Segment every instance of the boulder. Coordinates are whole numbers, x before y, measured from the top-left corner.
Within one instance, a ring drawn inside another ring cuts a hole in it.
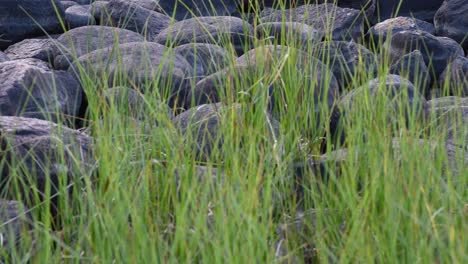
[[[114,25],[133,31],[137,32],[145,36],[147,40],[152,41],[163,30],[167,28],[170,24],[174,22],[172,18],[161,13],[150,10],[141,6],[133,1],[119,0],[110,0],[108,5],[106,7],[113,21]]]
[[[243,53],[245,46],[251,42],[255,35],[253,27],[247,22],[237,17],[221,16],[214,17],[201,17],[184,20],[176,23],[170,26],[157,35],[154,42],[170,46],[177,46],[190,43],[208,43],[223,46],[232,44],[238,53]]]
[[[0,63],[3,62],[10,60],[9,56],[4,53],[1,51],[0,52]]]
[[[57,69],[68,69],[69,65],[76,59],[83,55],[96,50],[111,47],[115,44],[121,44],[131,42],[142,42],[145,40],[143,36],[139,34],[129,30],[103,26],[84,26],[69,31],[60,36],[57,40],[57,46],[54,50],[55,59],[54,60],[54,67]]]
[[[60,1],[60,2],[62,6],[63,10],[65,10],[70,7],[73,6],[80,5],[77,2],[73,1]]]
[[[213,44],[197,43],[192,43],[179,46],[174,49],[174,53],[179,54],[186,59],[189,64],[193,66],[194,71],[191,75],[194,79],[198,80],[206,76],[216,72],[226,67],[230,61],[232,56],[223,48],[219,46]]]
[[[65,22],[68,26],[69,29],[71,29],[85,26],[95,24],[96,22],[94,17],[91,13],[91,6],[89,5],[75,5],[70,7],[65,10]]]
[[[392,74],[399,75],[405,78],[414,84],[417,91],[423,95],[428,97],[430,93],[431,83],[431,77],[429,73],[425,62],[423,56],[419,50],[416,50],[412,52],[407,54],[402,57],[392,65],[389,72]]]
[[[244,1],[240,0],[212,0],[208,3],[203,1],[195,0],[186,0],[182,1],[176,0],[164,0],[159,3],[160,6],[169,16],[174,17],[178,20],[182,20],[187,19],[192,17],[209,16],[226,16],[230,15],[235,12],[240,3]]]
[[[164,100],[168,100],[171,107],[175,106],[176,102],[183,101],[188,90],[190,84],[186,78],[193,72],[193,68],[184,57],[175,53],[164,46],[156,43],[148,42],[131,42],[108,48],[97,50],[80,57],[69,70],[70,72],[80,64],[89,76],[98,80],[102,80],[102,74],[108,75],[108,84],[110,87],[123,85],[138,89],[143,93],[157,89],[164,98]]]
[[[440,88],[443,89],[448,88],[451,94],[459,96],[468,97],[468,58],[466,57],[459,56],[451,62],[444,71],[439,78]]]
[[[424,31],[430,34],[435,35],[435,27],[430,23],[425,21],[410,17],[404,17],[398,16],[400,17],[390,18],[376,24],[369,29],[368,33],[373,40],[377,41],[381,40],[383,43],[386,39],[388,34],[392,36],[397,32],[408,30],[417,30]]]
[[[455,40],[459,43],[468,51],[468,0],[445,0],[435,15],[434,20],[437,35],[443,36],[451,38]]]
[[[45,199],[51,199],[51,204],[56,214],[58,196],[53,195],[61,190],[65,195],[67,190],[76,187],[86,177],[90,177],[96,165],[92,152],[92,139],[83,133],[61,126],[51,122],[32,118],[28,118],[8,116],[0,116],[0,140],[3,152],[0,157],[3,165],[0,171],[0,177],[1,189],[7,196],[22,197],[22,202],[29,207],[35,207]],[[45,192],[50,189],[49,195]]]
[[[72,75],[67,72],[61,71],[53,71],[40,65],[35,65],[24,60],[17,60],[0,63],[0,114],[4,116],[18,116],[31,117],[55,121],[62,117],[66,117],[66,119],[72,119],[78,115],[82,100],[82,89],[79,83]]]
[[[41,60],[47,62],[53,62],[53,53],[52,55],[54,44],[54,40],[46,38],[47,39],[26,39],[10,46],[5,51],[12,60],[20,59],[33,58]]]
[[[20,242],[23,232],[31,228],[32,219],[27,207],[26,207],[20,202],[12,200],[6,200],[0,199],[0,260],[3,259],[4,254],[8,254],[9,249],[12,248]]]
[[[64,17],[64,12],[58,0],[38,0],[34,1],[28,0],[2,0],[2,8],[0,8],[0,50],[4,50],[9,46],[24,39],[42,35],[45,35],[44,30],[48,33],[56,33],[63,30],[60,23],[59,17]]]
[[[313,46],[312,49],[315,57],[321,61],[331,69],[339,84],[340,91],[347,91],[353,84],[353,80],[357,75],[361,80],[363,76],[368,80],[376,77],[378,64],[376,56],[369,50],[363,46],[354,42],[340,41],[328,41],[326,42],[321,42]],[[361,73],[365,73],[366,77]]]
[[[306,49],[312,44],[316,43],[322,40],[324,36],[323,32],[319,31],[308,25],[302,23],[294,22],[266,22],[268,23],[263,23],[257,26],[256,31],[258,36],[264,38],[273,38],[272,42],[275,44],[281,44],[290,46],[295,44],[298,48],[303,46]]]
[[[363,33],[363,18],[359,10],[339,7],[333,4],[322,4],[318,5],[304,5],[296,8],[285,10],[271,11],[270,14],[260,18],[262,23],[271,22],[295,22],[304,23],[311,26],[323,34],[328,38],[335,40],[356,40],[362,37]]]
[[[376,22],[382,21],[392,17],[399,16],[412,17],[432,23],[435,14],[444,1],[445,0],[377,0],[376,14],[374,17],[373,21]]]
[[[464,56],[464,52],[461,46],[456,42],[450,38],[434,36],[424,31],[416,30],[409,30],[405,31],[401,31],[394,34],[393,36],[384,46],[389,48],[389,53],[390,59],[394,62],[396,61],[406,54],[416,50],[419,50],[423,56],[425,62],[429,69],[430,73],[438,77],[443,71],[446,68],[447,64],[458,56]]]

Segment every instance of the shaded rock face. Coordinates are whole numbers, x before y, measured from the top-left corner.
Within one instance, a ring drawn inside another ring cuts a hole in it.
[[[23,60],[0,62],[0,111],[2,115],[19,116],[31,117],[49,120],[56,120],[61,115],[72,117],[77,117],[82,98],[82,90],[80,84],[72,75],[67,72],[50,70],[40,65],[35,65]]]
[[[170,26],[164,30],[155,38],[155,42],[161,44],[178,46],[184,44],[193,43],[204,43],[217,44],[221,46],[227,41],[231,41],[235,49],[239,53],[243,53],[246,43],[250,40],[254,38],[254,31],[252,25],[245,21],[239,18],[226,16],[217,16],[215,17],[201,17],[180,21]]]
[[[446,68],[439,78],[439,83],[441,90],[447,86],[451,94],[455,95],[468,96],[468,58],[459,56],[451,62]]]
[[[243,2],[242,0],[212,0],[208,3],[203,1],[195,0],[186,0],[182,1],[174,0],[164,0],[159,3],[162,10],[168,13],[169,16],[174,16],[177,20],[181,20],[189,18],[193,16],[197,17],[204,16],[223,16],[230,15],[235,12],[239,4]]]
[[[57,40],[58,43],[54,50],[55,59],[54,60],[54,67],[57,69],[68,69],[69,65],[74,61],[74,59],[91,52],[95,50],[111,47],[115,44],[121,44],[131,42],[143,42],[145,38],[141,35],[132,31],[112,27],[102,26],[84,26],[69,31],[60,36]]]
[[[41,60],[47,62],[53,62],[53,53],[52,55],[54,45],[54,41],[50,39],[26,39],[22,41],[8,47],[5,52],[10,58],[14,60],[19,59],[33,58]]]
[[[64,187],[71,183],[77,184],[84,177],[89,177],[95,164],[92,154],[92,139],[83,133],[64,127],[60,127],[52,122],[31,118],[0,116],[0,126],[2,154],[0,157],[3,164],[0,176],[1,189],[15,198],[20,193],[26,205],[32,207],[40,202],[33,198],[37,195],[41,201],[51,197],[44,193],[49,184],[52,195],[57,192],[60,186]],[[52,206],[57,207],[55,196],[52,200]],[[14,174],[10,171],[15,168]]]
[[[64,12],[58,0],[38,0],[34,1],[28,0],[2,0],[0,11],[0,50],[5,50],[8,46],[25,39],[44,34],[41,27],[48,33],[54,33],[62,30],[58,17],[64,17]],[[56,12],[55,7],[58,9],[58,15]]]
[[[113,86],[114,81],[119,80],[119,84],[123,84],[140,89],[143,93],[149,89],[153,89],[156,87],[168,87],[167,91],[162,89],[159,92],[170,100],[170,107],[175,106],[177,101],[183,101],[189,88],[189,83],[186,78],[193,70],[191,65],[181,55],[172,53],[164,46],[156,43],[146,42],[132,42],[109,48],[97,50],[80,57],[76,63],[80,63],[91,77],[99,79],[102,74],[109,76],[108,85]],[[73,66],[69,69],[71,70],[77,66]]]
[[[68,25],[69,29],[74,28],[95,24],[96,22],[94,17],[91,13],[91,6],[89,5],[75,5],[70,7],[65,10],[65,20]]]
[[[1,51],[0,52],[0,63],[3,62],[10,60],[9,56],[4,53]]]
[[[147,9],[131,1],[119,0],[111,0],[106,7],[113,21],[114,25],[139,33],[145,36],[148,41],[153,41],[157,34],[169,26],[171,22],[173,22],[172,18],[164,14]]]
[[[256,30],[257,36],[264,38],[269,38],[273,37],[272,43],[273,42],[277,44],[296,42],[298,47],[308,47],[309,44],[318,42],[322,40],[324,36],[324,33],[314,29],[314,28],[305,24],[296,22],[288,22],[284,23],[280,22],[266,22],[268,23],[263,23],[257,26]]]
[[[330,36],[334,40],[344,40],[359,39],[363,33],[363,16],[360,15],[360,11],[355,9],[345,8],[338,7],[332,4],[322,4],[318,5],[306,5],[284,11],[280,10],[271,12],[260,19],[262,23],[271,22],[281,22],[284,20],[287,22],[295,22],[304,23],[313,27],[321,32],[326,36]],[[333,17],[336,19],[329,19]]]
[[[398,15],[399,16],[415,17],[415,18],[429,22],[432,22],[435,14],[444,1],[444,0],[382,0],[377,0],[377,9],[374,17],[374,21],[381,21]],[[396,14],[397,8],[398,10],[398,14]]]
[[[3,252],[8,250],[9,248],[14,246],[21,240],[21,236],[22,232],[30,227],[31,215],[27,212],[28,208],[24,206],[24,205],[17,201],[0,199],[0,255],[2,260],[5,253],[8,255],[8,252]]]
[[[391,60],[396,61],[406,54],[418,49],[423,56],[424,60],[432,75],[432,72],[437,78],[443,71],[449,62],[459,56],[464,56],[464,52],[461,46],[452,39],[444,37],[436,37],[426,32],[417,30],[411,31],[402,31],[395,33],[390,41],[389,48],[389,55]]]
[[[320,60],[331,69],[339,84],[341,92],[347,90],[352,84],[352,80],[354,76],[364,70],[369,73],[369,80],[377,76],[377,60],[375,55],[369,50],[363,46],[354,42],[336,41],[331,41],[329,42],[322,42],[317,44],[313,48],[316,58]]]
[[[443,36],[451,38],[455,40],[463,46],[465,50],[468,50],[468,16],[466,15],[468,12],[468,0],[447,0],[443,2],[440,8],[435,15],[434,19],[434,23],[436,28],[437,35]]]
[[[380,40],[385,41],[387,37],[387,34],[393,35],[398,32],[408,30],[419,30],[427,32],[435,36],[435,30],[434,26],[430,23],[425,21],[410,17],[403,17],[399,16],[401,17],[390,18],[383,21],[377,24],[370,28],[368,34],[372,37],[374,41]]]
[[[426,65],[424,61],[424,58],[419,50],[416,50],[407,54],[402,57],[391,66],[390,71],[391,74],[399,75],[407,79],[412,82],[415,86],[416,90],[423,95],[427,96],[428,98],[430,90],[431,82],[431,77],[429,73]]]

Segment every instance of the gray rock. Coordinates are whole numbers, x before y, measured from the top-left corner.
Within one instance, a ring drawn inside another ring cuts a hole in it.
[[[256,30],[258,37],[268,38],[273,37],[276,44],[282,44],[286,45],[291,46],[291,44],[296,44],[298,48],[303,47],[307,48],[312,44],[320,41],[324,38],[324,33],[314,29],[314,28],[305,24],[296,22],[266,22],[268,23],[263,23],[257,26]]]
[[[78,5],[78,3],[74,1],[60,1],[60,2],[62,6],[63,10],[65,10],[70,7],[73,6]]]
[[[285,10],[272,11],[270,14],[261,18],[261,23],[272,22],[284,22],[282,21],[304,23],[311,26],[323,33],[326,37],[330,36],[334,40],[348,40],[361,38],[363,34],[363,18],[359,10],[339,7],[332,4],[322,4],[318,5],[306,5],[291,9]],[[333,17],[335,19],[329,19]]]
[[[423,56],[425,62],[430,72],[436,76],[440,75],[446,67],[449,62],[459,56],[465,56],[462,48],[458,43],[451,39],[444,37],[436,37],[424,31],[414,30],[410,30],[408,31],[401,31],[394,34],[389,43],[387,43],[383,46],[389,47],[389,56],[392,61],[396,61],[406,54],[416,50],[419,50]]]
[[[31,221],[32,221],[30,213],[28,213],[28,209],[21,203],[17,201],[0,199],[0,255],[2,260],[5,252],[8,256],[8,250],[18,244],[21,239],[22,232],[31,228]]]
[[[9,46],[24,39],[46,34],[42,31],[44,30],[49,33],[55,33],[63,30],[58,17],[64,17],[64,12],[58,0],[38,0],[34,1],[28,0],[2,0],[2,8],[0,8],[0,50],[4,50]],[[56,6],[58,13],[57,15],[54,5]]]
[[[104,26],[114,26],[113,23],[111,14],[108,8],[109,1],[96,1],[91,4],[91,13],[94,17],[97,22],[96,23],[96,24]]]
[[[246,43],[250,43],[254,36],[255,35],[253,27],[247,22],[239,18],[224,16],[226,17],[217,16],[215,17],[201,17],[184,20],[176,23],[164,30],[155,38],[155,42],[162,44],[177,46],[190,43],[205,43],[216,44],[222,46],[228,41],[231,42],[237,52],[241,54],[244,50]]]
[[[162,9],[170,16],[174,16],[178,20],[182,20],[190,18],[193,14],[194,17],[207,16],[223,16],[230,15],[236,10],[238,5],[243,1],[239,0],[211,0],[209,3],[197,0],[187,0],[182,2],[177,0],[164,0],[159,3]]]
[[[468,58],[459,56],[451,62],[444,71],[439,78],[440,88],[443,89],[448,88],[448,89],[452,95],[455,95],[467,97],[468,95]]]
[[[363,46],[354,42],[338,41],[330,41],[326,42],[317,43],[313,48],[315,57],[320,60],[331,69],[338,82],[340,87],[340,91],[347,91],[353,83],[354,76],[359,76],[359,74],[365,73],[367,78],[371,79],[377,76],[377,69],[378,65],[376,56],[369,50]]]
[[[226,67],[230,61],[232,57],[226,50],[219,46],[211,44],[197,43],[191,43],[179,46],[174,49],[175,53],[180,55],[185,58],[190,65],[193,65],[194,72],[190,75],[196,78],[194,79],[200,79],[206,76],[214,73]]]
[[[81,105],[82,97],[82,89],[79,83],[72,75],[67,72],[59,71],[53,71],[40,66],[33,65],[22,60],[18,60],[0,63],[0,115],[32,117],[55,121],[60,116],[72,118],[77,116]]]
[[[10,60],[9,56],[4,53],[1,51],[0,52],[0,63],[3,62]]]
[[[137,4],[142,7],[150,10],[155,11],[162,13],[164,12],[161,6],[160,5],[159,0],[130,0],[130,2]]]
[[[102,79],[102,74],[108,76],[109,86],[122,85],[136,88],[144,93],[157,87],[162,87],[158,91],[167,98],[171,107],[175,106],[176,102],[184,99],[189,87],[189,83],[186,79],[193,71],[192,67],[182,56],[171,51],[166,47],[157,43],[145,42],[131,42],[108,48],[97,50],[80,57],[69,70],[75,69],[78,62],[83,67],[91,78]]]
[[[57,47],[54,51],[55,56],[54,65],[56,69],[68,69],[69,65],[77,58],[95,50],[111,47],[117,43],[121,44],[131,42],[141,42],[145,40],[143,36],[137,33],[128,30],[104,26],[85,26],[79,28],[73,29],[65,33],[57,39]]]
[[[412,82],[415,86],[416,90],[423,95],[428,96],[430,91],[431,83],[431,78],[427,68],[426,64],[422,55],[419,50],[416,50],[407,54],[402,57],[392,65],[389,72],[392,74],[399,75],[407,79]]]
[[[153,41],[156,36],[173,22],[174,22],[172,18],[166,15],[142,7],[134,2],[131,2],[123,0],[111,0],[107,6],[107,8],[114,24],[120,27],[140,33],[145,36],[148,41]]]
[[[56,124],[51,122],[32,118],[28,118],[8,116],[0,116],[1,144],[5,150],[1,158],[4,165],[0,172],[1,189],[9,196],[17,197],[21,195],[23,203],[29,207],[34,207],[45,199],[51,199],[51,204],[56,214],[58,197],[54,195],[58,190],[65,191],[69,188],[79,187],[80,182],[86,177],[90,177],[96,165],[92,151],[93,143],[91,138],[80,132]],[[50,196],[45,192],[50,187]]]
[[[389,33],[391,37],[397,32],[408,30],[419,30],[427,32],[435,36],[435,28],[432,24],[425,21],[410,17],[404,17],[398,16],[400,17],[390,18],[385,20],[371,27],[368,33],[372,37],[374,41],[382,40],[383,43],[386,39]]]
[[[455,40],[459,43],[468,51],[468,0],[445,0],[435,15],[434,20],[437,35],[443,36],[451,38]]]
[[[47,62],[53,62],[53,54],[54,40],[50,39],[27,39],[22,41],[8,47],[5,52],[7,53],[10,58],[15,60],[18,59],[35,58]]]
[[[376,12],[380,16],[374,16],[374,22],[378,20],[382,21],[392,17],[399,16],[412,17],[432,23],[435,14],[444,1],[445,0],[377,0],[377,7]]]
[[[65,10],[65,20],[67,24],[70,29],[81,27],[94,24],[96,23],[94,16],[91,13],[91,6],[89,5],[75,5],[70,7]]]

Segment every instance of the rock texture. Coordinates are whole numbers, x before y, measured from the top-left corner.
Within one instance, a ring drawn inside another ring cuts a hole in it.
[[[243,1],[239,0],[211,0],[209,5],[205,2],[196,0],[188,0],[181,2],[177,0],[164,0],[159,3],[160,7],[171,16],[175,16],[176,20],[181,20],[190,18],[193,16],[197,17],[204,16],[221,16],[230,15],[235,12],[238,6]]]
[[[53,49],[55,45],[54,40],[50,39],[27,39],[22,41],[8,47],[5,52],[12,59],[20,59],[33,58],[45,61],[46,62],[53,62]]]
[[[435,15],[434,22],[436,29],[437,34],[441,36],[449,37],[453,39],[459,43],[468,51],[468,16],[466,15],[468,12],[468,0],[445,0],[442,5]]]

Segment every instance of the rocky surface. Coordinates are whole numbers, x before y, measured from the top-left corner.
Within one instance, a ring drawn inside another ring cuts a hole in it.
[[[209,5],[201,1],[195,0],[188,0],[183,2],[183,3],[176,0],[164,0],[159,3],[161,9],[168,13],[169,16],[175,16],[176,20],[181,20],[190,18],[193,16],[197,17],[204,16],[222,16],[229,15],[235,12],[238,5],[243,1],[239,0],[212,0]]]
[[[463,96],[468,97],[468,58],[459,56],[449,64],[441,75],[439,79],[441,89],[447,88],[452,95],[459,95]]]
[[[396,33],[401,31],[414,30],[419,30],[424,31],[433,35],[435,35],[435,27],[430,23],[425,21],[410,17],[403,17],[399,16],[401,17],[390,18],[383,21],[371,27],[368,33],[375,41],[381,40],[384,41],[386,40],[388,33],[391,37]]]
[[[24,231],[28,230],[31,226],[31,217],[28,212],[28,208],[19,202],[12,200],[6,200],[0,199],[0,255],[0,259],[3,259],[5,253],[8,255],[8,251],[17,244],[18,244]]]
[[[95,19],[91,12],[91,6],[89,5],[75,5],[70,7],[65,10],[65,20],[67,24],[70,29],[84,26],[91,25],[96,23]]]
[[[415,85],[416,90],[428,98],[431,86],[431,81],[432,79],[429,73],[423,56],[419,50],[416,50],[403,56],[394,63],[391,67],[389,72],[392,74],[399,75],[405,78]]]
[[[33,58],[45,61],[46,62],[53,62],[53,53],[52,55],[54,44],[54,40],[50,39],[26,39],[22,41],[8,47],[5,52],[9,57],[14,60],[19,59]]]
[[[453,39],[459,43],[468,51],[468,16],[466,15],[468,12],[468,0],[445,0],[436,13],[434,18],[434,22],[436,29],[437,34],[441,36],[449,37]]]

